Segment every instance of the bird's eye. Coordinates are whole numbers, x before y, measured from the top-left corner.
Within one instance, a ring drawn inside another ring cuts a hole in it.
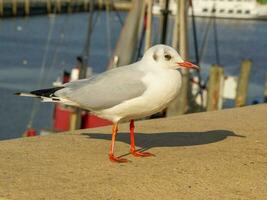
[[[169,60],[168,61],[172,58],[171,55],[167,54],[164,55],[165,60]]]

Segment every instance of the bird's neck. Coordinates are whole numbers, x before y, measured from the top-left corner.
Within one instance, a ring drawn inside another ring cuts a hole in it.
[[[146,68],[150,70],[161,70],[165,69],[161,67],[159,63],[151,61],[152,60],[143,59],[139,61],[139,66],[143,67],[141,68]]]

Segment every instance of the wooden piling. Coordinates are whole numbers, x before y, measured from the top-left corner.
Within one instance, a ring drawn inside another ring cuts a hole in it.
[[[241,66],[240,76],[238,81],[237,92],[235,102],[235,106],[238,107],[245,106],[246,104],[247,94],[249,82],[249,78],[252,64],[253,63],[249,60],[247,59],[242,61]]]
[[[3,0],[0,0],[0,16],[2,17],[4,14],[4,4]]]
[[[84,11],[88,11],[89,5],[89,0],[84,0],[83,3],[83,9]]]
[[[98,0],[98,8],[101,9],[103,8],[104,4],[103,0]]]
[[[34,10],[38,10],[39,15],[40,14],[60,13],[64,12],[65,13],[70,13],[84,11],[89,11],[89,6],[90,0],[0,0],[0,17],[17,16],[26,16],[31,14],[30,12],[38,13]],[[109,1],[110,10],[131,10],[133,3],[133,1],[122,0],[120,1]],[[106,0],[94,0],[94,4],[96,7],[96,9],[103,9],[106,4]]]
[[[146,0],[146,4],[147,18],[146,27],[145,44],[145,51],[149,48],[151,47],[151,39],[152,31],[151,33],[152,29],[152,8],[153,0]]]
[[[90,2],[89,15],[87,31],[85,43],[82,53],[82,61],[80,61],[77,63],[79,68],[79,79],[83,79],[86,78],[89,59],[91,46],[91,40],[93,28],[93,16],[94,6],[94,2],[91,0]],[[77,116],[73,119],[73,121],[75,124],[75,129],[80,129],[82,124],[82,109],[80,108],[75,108],[75,113],[73,114]]]
[[[78,115],[76,114],[75,110],[73,110],[70,116],[69,130],[71,131],[72,130],[80,129],[81,128],[80,125],[77,127],[76,128],[76,123],[78,119]],[[80,112],[79,114],[81,114]]]
[[[52,10],[51,5],[51,0],[46,0],[46,6],[47,14],[50,14],[51,12],[51,8]]]
[[[131,10],[125,20],[124,25],[121,31],[120,36],[117,42],[112,58],[111,58],[108,66],[107,69],[110,69],[114,67],[114,63],[113,62],[115,57],[118,57],[117,62],[117,66],[120,66],[129,64],[133,61],[134,57],[134,53],[136,49],[137,45],[138,34],[139,30],[139,26],[141,18],[144,5],[145,4],[141,1],[133,1],[133,6]],[[130,48],[125,48],[125,47],[129,47]]]
[[[187,16],[188,10],[186,4],[187,6],[187,1],[185,0],[180,0],[178,1],[177,2],[177,8],[179,8],[178,13],[177,11],[178,16],[174,19],[177,20],[174,25],[179,25],[179,27],[176,27],[176,33],[177,35],[175,39],[172,44],[175,49],[179,49],[179,52],[181,56],[184,60],[188,59],[188,47],[187,20]],[[182,85],[178,95],[169,106],[167,109],[167,113],[166,114],[168,117],[171,116],[179,115],[187,113],[189,109],[190,88],[189,75],[189,70],[185,69],[182,69]]]
[[[30,12],[30,0],[25,0],[24,3],[24,8],[25,16],[29,16]]]
[[[12,15],[15,16],[17,15],[17,0],[12,0]]]
[[[221,98],[222,86],[222,81],[224,76],[224,72],[223,68],[217,65],[213,65],[210,69],[210,72],[208,85],[207,104],[207,111],[210,111],[217,110],[220,108]]]
[[[57,13],[61,13],[61,1],[60,0],[56,0],[56,11]]]
[[[264,102],[267,103],[267,71],[265,74],[265,82],[264,95]]]
[[[67,13],[72,13],[72,8],[73,4],[72,6],[72,0],[68,0],[67,3]]]

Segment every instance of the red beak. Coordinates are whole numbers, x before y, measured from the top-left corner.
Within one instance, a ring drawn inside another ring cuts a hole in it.
[[[196,65],[190,62],[186,61],[182,62],[178,62],[177,64],[182,67],[190,69],[194,69],[199,70],[200,69],[199,66]]]

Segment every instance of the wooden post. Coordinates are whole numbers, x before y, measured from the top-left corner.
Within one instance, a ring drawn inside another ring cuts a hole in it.
[[[147,14],[146,32],[145,39],[145,51],[151,47],[151,38],[152,22],[152,10],[153,0],[146,0]]]
[[[88,26],[85,44],[82,54],[82,63],[79,64],[81,64],[79,67],[79,79],[83,79],[86,78],[87,72],[88,63],[90,54],[91,43],[91,39],[93,28],[93,21],[94,5],[94,1],[92,0],[90,2],[89,18],[88,21]],[[76,112],[73,114],[71,122],[75,124],[75,129],[80,129],[82,124],[82,109],[78,108],[76,108]]]
[[[17,15],[17,0],[12,0],[12,15],[15,16]]]
[[[30,12],[30,0],[25,0],[24,3],[24,7],[25,15],[28,16],[29,16]]]
[[[185,60],[188,58],[188,46],[187,25],[187,11],[186,0],[180,0],[177,3],[178,10],[177,14],[180,15],[176,17],[177,22],[176,20],[175,24],[180,26],[178,27],[180,28],[176,27],[177,33],[177,38],[180,38],[179,39],[178,43],[173,44],[174,48],[179,48],[179,52],[182,58]],[[189,71],[184,69],[182,71],[182,86],[180,90],[180,92],[176,99],[169,105],[166,115],[169,116],[173,116],[183,114],[187,112],[189,108],[188,104],[189,94]],[[177,42],[177,39],[175,41]]]
[[[265,82],[264,95],[264,102],[267,103],[267,71],[265,74]]]
[[[98,0],[98,8],[101,10],[102,9],[104,4],[103,0]]]
[[[166,44],[167,36],[168,23],[169,9],[169,1],[171,0],[165,0],[164,9],[162,11],[162,25],[161,34],[161,38],[160,40],[161,44]]]
[[[179,7],[179,1],[176,1],[176,5],[177,9],[176,15],[174,20],[174,24],[172,40],[172,46],[174,49],[178,49],[178,45],[179,31],[179,13],[178,15]],[[177,106],[178,100],[178,95],[169,105],[167,109],[166,110],[166,116],[175,116],[178,105]]]
[[[56,0],[56,9],[57,13],[61,13],[61,0]]]
[[[208,85],[207,104],[207,111],[219,110],[221,99],[221,95],[220,95],[223,88],[221,82],[224,76],[224,72],[223,68],[217,65],[213,65],[210,69],[209,80]]]
[[[74,108],[70,115],[70,119],[69,128],[70,131],[77,129],[80,129],[81,123],[80,121],[79,122],[78,127],[77,124],[77,120],[80,120],[82,120],[77,118],[79,118],[78,114],[79,114],[80,116],[81,112],[78,108],[76,109]],[[79,110],[79,111],[77,115],[77,110]]]
[[[84,11],[88,11],[89,0],[84,0],[84,2],[83,7]]]
[[[0,0],[0,16],[3,17],[4,15],[4,4],[3,0]]]
[[[251,69],[252,62],[250,60],[246,59],[247,60],[243,60],[241,64],[241,69],[240,76],[238,81],[237,92],[235,102],[236,107],[238,107],[245,106],[246,104],[247,94],[249,82],[249,78]]]
[[[52,9],[51,6],[51,0],[46,0],[46,2],[47,14],[50,14]]]
[[[68,6],[67,7],[67,11],[68,13],[72,13],[72,0],[68,0],[67,2]]]
[[[178,15],[179,7],[179,3],[177,0],[176,6],[176,10],[177,10],[174,20],[172,38],[172,47],[176,49],[178,49],[178,45],[179,31],[180,33],[179,28],[179,13]]]
[[[112,35],[111,27],[110,12],[110,8],[111,4],[110,0],[105,0],[106,20],[106,31],[107,35],[106,33],[107,41],[107,54],[109,58],[111,57],[112,53],[111,41]]]
[[[187,0],[180,0],[179,9],[180,28],[179,31],[179,52],[181,56],[184,60],[188,60],[188,44],[187,25],[187,20],[188,12],[186,4]],[[188,106],[188,100],[189,80],[189,70],[182,69],[182,85],[181,90],[179,96],[177,114],[183,114],[187,112],[189,107]]]
[[[164,18],[161,11],[164,10],[165,4],[165,0],[159,0],[160,11],[159,20],[158,33],[162,33],[163,25],[163,18]],[[158,35],[157,40],[158,41],[162,40],[161,39],[161,35],[160,34],[156,34]]]
[[[143,1],[133,1],[133,6],[125,20],[125,22],[120,34],[120,36],[117,42],[117,44],[112,57],[107,68],[108,69],[110,69],[114,67],[113,63],[115,59],[113,58],[118,57],[118,59],[116,58],[117,62],[117,66],[127,65],[133,61],[135,50],[136,52],[137,41],[140,21],[142,16],[142,13],[144,5]],[[124,48],[127,47],[129,48]]]

